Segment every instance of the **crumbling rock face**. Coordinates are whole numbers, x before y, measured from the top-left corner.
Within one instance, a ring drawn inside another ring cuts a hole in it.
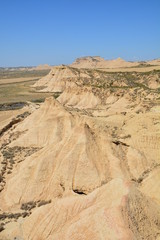
[[[118,111],[119,108],[122,108],[122,113],[128,109],[131,111],[141,111],[140,109],[147,111],[152,107],[153,101],[157,102],[159,96],[158,94],[158,90],[160,86],[160,75],[159,71],[154,71],[145,73],[131,72],[119,72],[111,73],[96,69],[77,68],[69,66],[59,66],[53,68],[48,75],[44,77],[35,83],[33,87],[41,87],[43,92],[53,92],[58,94],[58,101],[62,104],[73,108],[84,109],[88,109],[92,110],[106,108],[104,109],[109,110],[109,115],[113,111],[114,113]],[[113,105],[110,98],[115,98]]]

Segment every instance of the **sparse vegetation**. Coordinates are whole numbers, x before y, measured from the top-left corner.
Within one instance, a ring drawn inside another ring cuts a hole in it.
[[[83,86],[91,86],[95,88],[108,89],[108,88],[115,89],[120,89],[137,88],[141,88],[146,90],[155,91],[156,93],[156,90],[150,89],[148,85],[148,83],[150,80],[150,78],[155,78],[157,75],[157,82],[159,81],[160,75],[160,71],[157,70],[149,72],[140,73],[138,72],[107,72],[99,70],[91,69],[85,69],[85,73],[89,75],[91,79],[85,78],[81,79],[82,82],[83,80]],[[99,78],[95,78],[94,74],[98,74]]]
[[[37,206],[40,207],[47,204],[51,203],[51,200],[46,201],[44,200],[43,200],[39,202]]]
[[[62,92],[57,92],[53,94],[53,95],[55,99],[59,97],[60,96]]]
[[[5,229],[4,226],[5,225],[0,224],[0,232],[1,232]]]
[[[3,161],[1,162],[3,165],[2,169],[1,167],[0,177],[0,181],[1,185],[0,192],[3,191],[4,187],[6,182],[5,183],[6,174],[11,174],[13,169],[14,164],[16,164],[23,161],[26,157],[31,155],[35,152],[39,150],[39,148],[20,147],[16,146],[12,148],[5,146],[4,150],[2,146],[2,148],[1,152],[3,156]]]
[[[15,213],[9,212],[4,212],[0,214],[0,232],[4,230],[5,229],[5,225],[10,222],[13,221],[17,221],[18,218],[22,217],[24,218],[32,214],[32,210],[37,207],[40,207],[47,204],[51,203],[51,200],[46,201],[44,200],[40,200],[38,201],[30,201],[26,203],[23,203],[21,206],[21,211],[24,211],[22,212]]]
[[[21,205],[21,209],[27,211],[29,211],[36,207],[36,202],[33,201],[29,201],[31,202],[24,203]]]
[[[32,201],[25,203],[24,202],[21,206],[21,209],[26,211],[30,211],[34,208],[36,207],[40,207],[44,205],[52,203],[51,202],[51,200],[40,200],[38,201]]]

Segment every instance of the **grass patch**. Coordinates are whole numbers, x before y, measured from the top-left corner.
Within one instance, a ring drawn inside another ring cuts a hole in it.
[[[43,101],[46,97],[53,96],[53,93],[47,93],[35,92],[35,89],[32,88],[32,85],[36,82],[35,80],[33,81],[23,82],[11,84],[5,84],[0,86],[0,104],[8,103],[23,102],[29,101],[36,102],[43,102]]]
[[[40,77],[44,76],[48,74],[50,70],[46,69],[48,70],[20,70],[16,69],[12,70],[6,69],[0,69],[0,79],[12,78],[16,78],[31,77],[37,77],[41,76]]]

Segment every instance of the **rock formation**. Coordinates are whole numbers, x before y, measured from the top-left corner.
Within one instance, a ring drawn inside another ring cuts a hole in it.
[[[115,68],[130,67],[137,66],[140,64],[137,62],[128,62],[120,58],[115,59],[111,60],[105,60],[104,58],[97,56],[93,57],[87,57],[77,58],[71,65],[71,67],[82,68]]]
[[[147,74],[109,73],[97,70],[80,69],[66,66],[53,67],[50,73],[35,84],[35,88],[45,88],[38,91],[49,91],[60,94],[57,98],[51,97],[46,99],[44,103],[37,105],[29,114],[17,119],[21,119],[13,124],[9,122],[3,123],[3,129],[8,126],[1,136],[0,141],[0,173],[0,239],[49,240],[53,239],[78,240],[103,239],[108,240],[123,239],[128,240],[137,239],[160,240],[160,127],[159,114],[160,110],[158,90],[159,84],[159,72],[152,72]]]

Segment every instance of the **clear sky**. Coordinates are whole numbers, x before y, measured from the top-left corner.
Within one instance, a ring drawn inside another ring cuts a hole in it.
[[[52,65],[65,63],[63,64],[71,63],[75,58],[83,56],[101,56],[107,59],[111,59],[119,57],[129,60],[145,60],[149,59],[160,58],[160,0],[0,0],[0,66],[32,66],[47,63]]]

